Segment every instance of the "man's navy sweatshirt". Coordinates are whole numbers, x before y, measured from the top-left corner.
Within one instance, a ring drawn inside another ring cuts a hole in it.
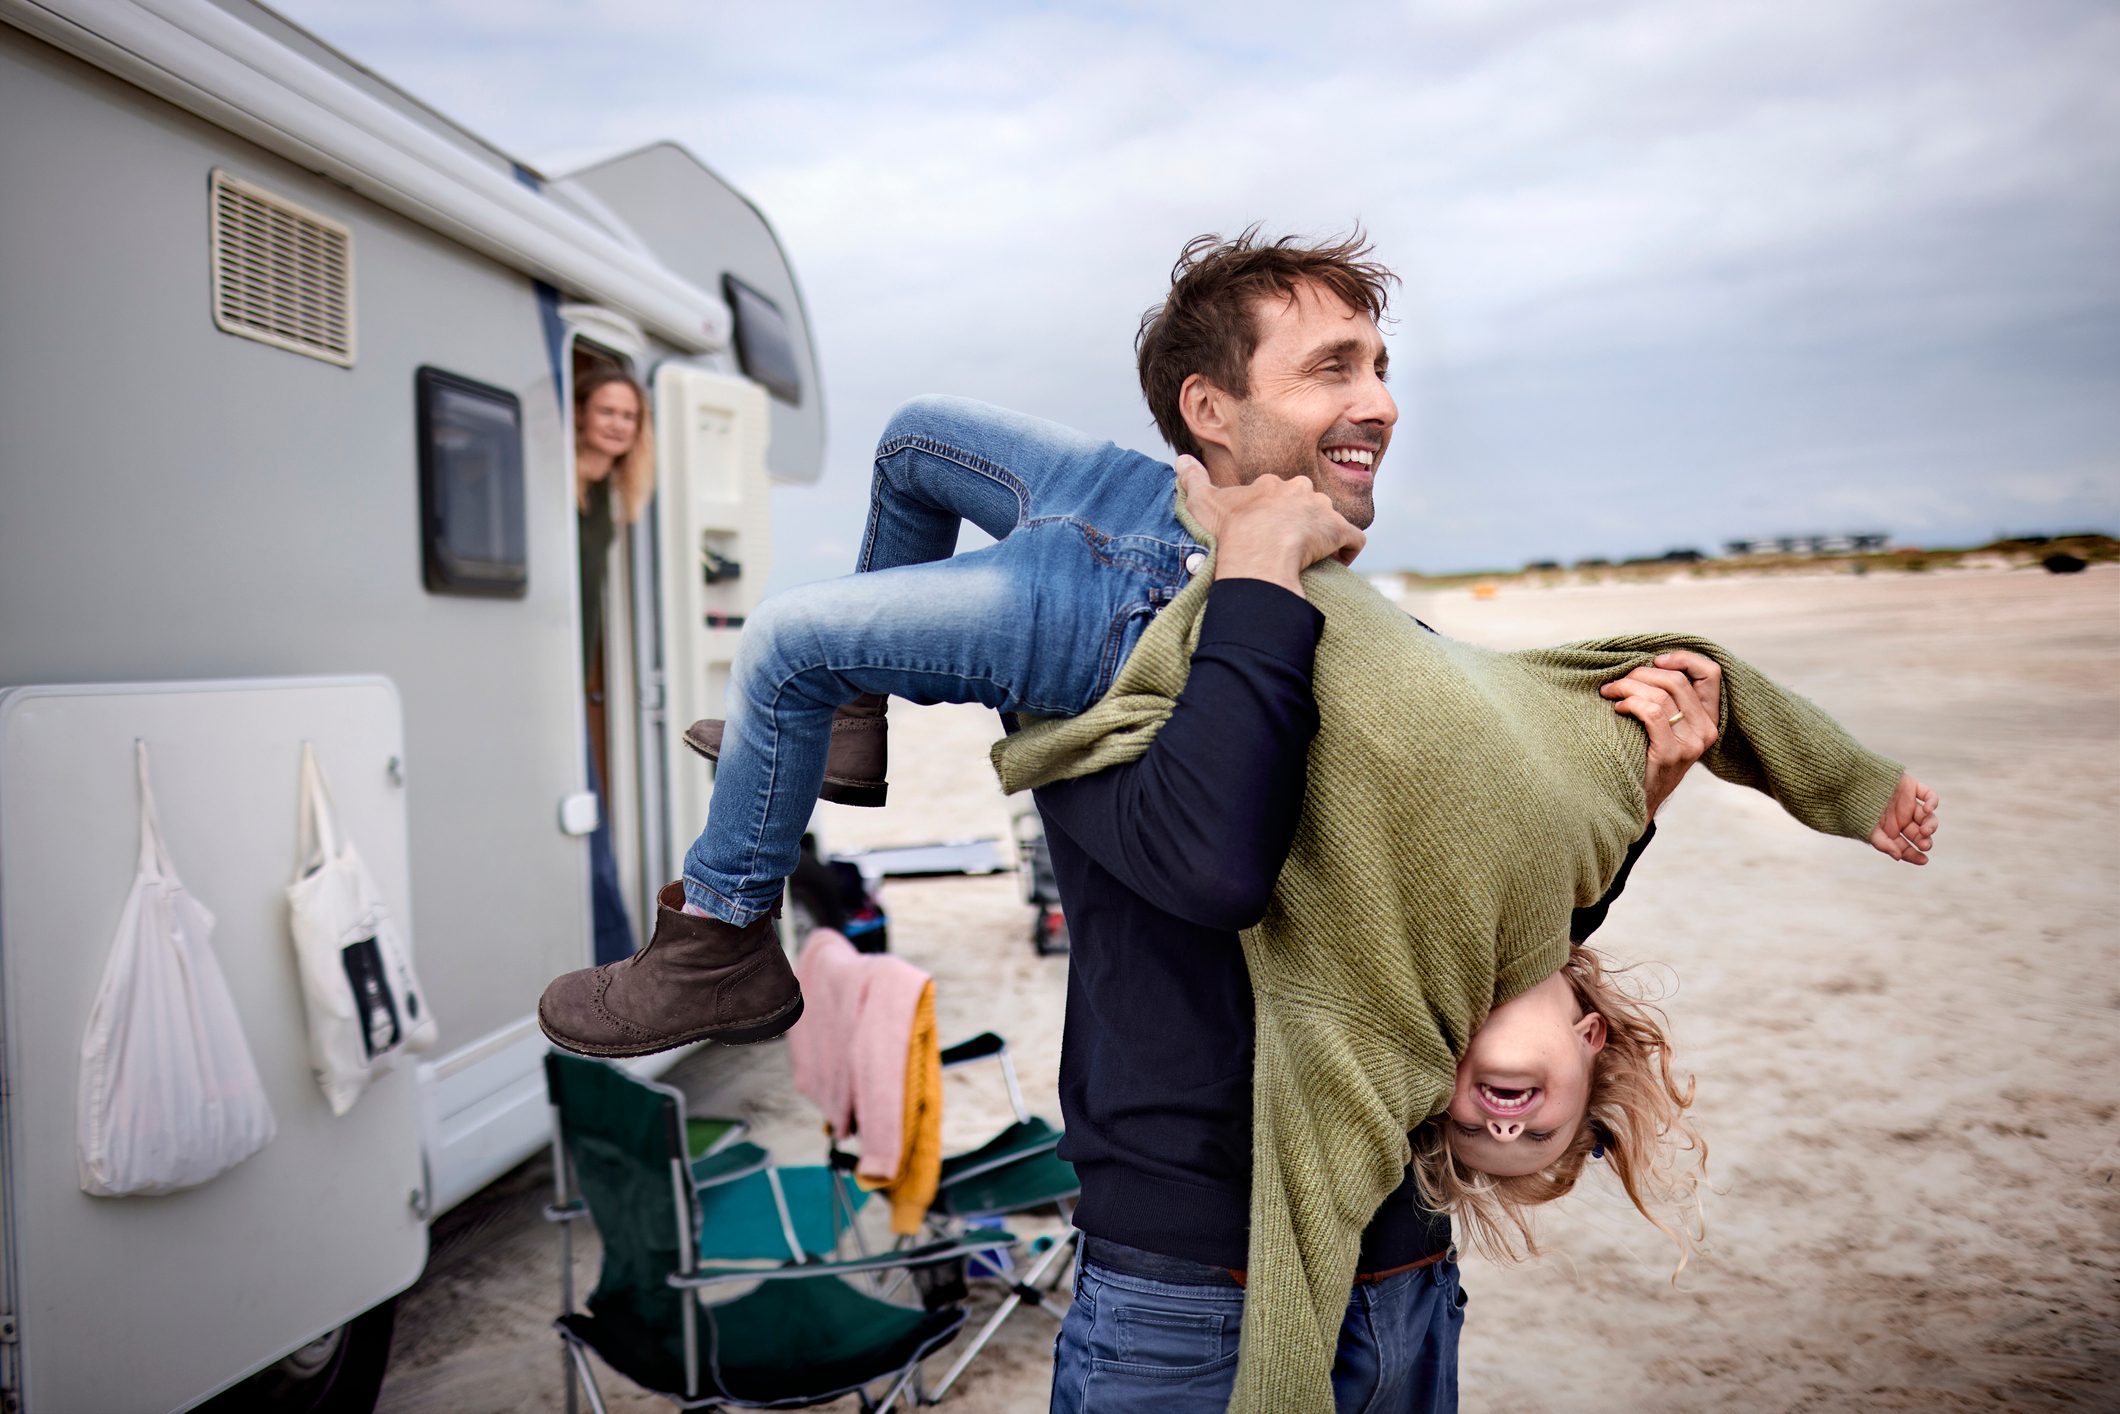
[[[1036,791],[1070,933],[1071,953],[1059,1086],[1065,1134],[1059,1153],[1076,1167],[1083,1188],[1074,1223],[1087,1233],[1157,1253],[1235,1269],[1247,1263],[1255,1027],[1250,984],[1237,933],[1261,919],[1292,841],[1305,789],[1307,753],[1318,726],[1311,671],[1324,618],[1300,596],[1265,581],[1233,578],[1213,585],[1186,688],[1146,754],[1134,762]],[[1445,1249],[1449,1222],[1420,1208],[1410,1172],[1366,1230],[1358,1271],[1385,1271]],[[1575,915],[1577,941],[1598,926],[1649,835],[1643,835],[1604,901]]]

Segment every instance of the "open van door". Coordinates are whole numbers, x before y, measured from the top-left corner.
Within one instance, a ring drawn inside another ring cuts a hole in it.
[[[679,877],[685,852],[706,819],[712,779],[706,764],[682,744],[683,729],[696,718],[722,716],[730,671],[745,620],[757,604],[770,569],[767,394],[759,383],[670,362],[655,375],[655,408],[659,463],[656,523],[662,658],[659,729],[642,732],[643,749],[660,757],[643,763],[643,774],[661,776],[667,808],[663,880]]]

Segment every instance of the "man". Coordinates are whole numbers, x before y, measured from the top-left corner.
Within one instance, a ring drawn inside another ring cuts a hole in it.
[[[1188,483],[1191,510],[1217,543],[1215,579],[1187,686],[1168,722],[1139,761],[1037,791],[1070,928],[1072,951],[1060,1081],[1066,1156],[1083,1179],[1075,1223],[1085,1233],[1075,1299],[1056,1346],[1054,1411],[1223,1410],[1232,1389],[1242,1311],[1251,1171],[1253,1000],[1237,932],[1260,919],[1293,837],[1317,715],[1309,675],[1323,619],[1302,599],[1301,571],[1326,556],[1353,557],[1374,514],[1373,487],[1397,420],[1378,323],[1389,275],[1358,245],[1262,244],[1250,237],[1195,240],[1180,259],[1169,298],[1144,320],[1138,347],[1143,390],[1164,437],[1206,467]],[[1420,1208],[1410,1173],[1368,1226],[1333,1370],[1339,1408],[1447,1409],[1455,1406],[1457,1332],[1463,1303],[1447,1221]],[[1646,777],[1651,813],[1712,740],[1718,682],[1714,665],[1695,659],[1639,671],[1606,691],[1650,733]],[[1609,899],[1576,917],[1578,938],[1599,924]]]

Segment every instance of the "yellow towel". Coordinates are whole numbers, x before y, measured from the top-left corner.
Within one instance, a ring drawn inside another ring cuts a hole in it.
[[[931,980],[922,989],[908,1040],[901,1152],[896,1177],[889,1179],[857,1178],[863,1190],[886,1192],[891,1206],[892,1232],[904,1235],[919,1233],[938,1189],[942,1156],[942,1074],[934,1005],[934,988]]]

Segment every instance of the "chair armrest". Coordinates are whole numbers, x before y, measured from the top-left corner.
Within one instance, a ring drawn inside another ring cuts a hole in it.
[[[855,1275],[932,1265],[1003,1248],[1014,1248],[1020,1241],[1014,1234],[1000,1229],[974,1229],[951,1239],[916,1248],[855,1258],[811,1262],[767,1268],[703,1267],[691,1273],[672,1273],[667,1279],[670,1287],[697,1288],[732,1282],[750,1282]]]
[[[754,1174],[770,1167],[770,1157],[765,1149],[754,1143],[744,1142],[725,1147],[693,1160],[689,1166],[695,1190],[722,1185]]]
[[[940,1054],[942,1067],[947,1068],[996,1057],[1006,1051],[1006,1041],[998,1034],[988,1031],[943,1049]]]

